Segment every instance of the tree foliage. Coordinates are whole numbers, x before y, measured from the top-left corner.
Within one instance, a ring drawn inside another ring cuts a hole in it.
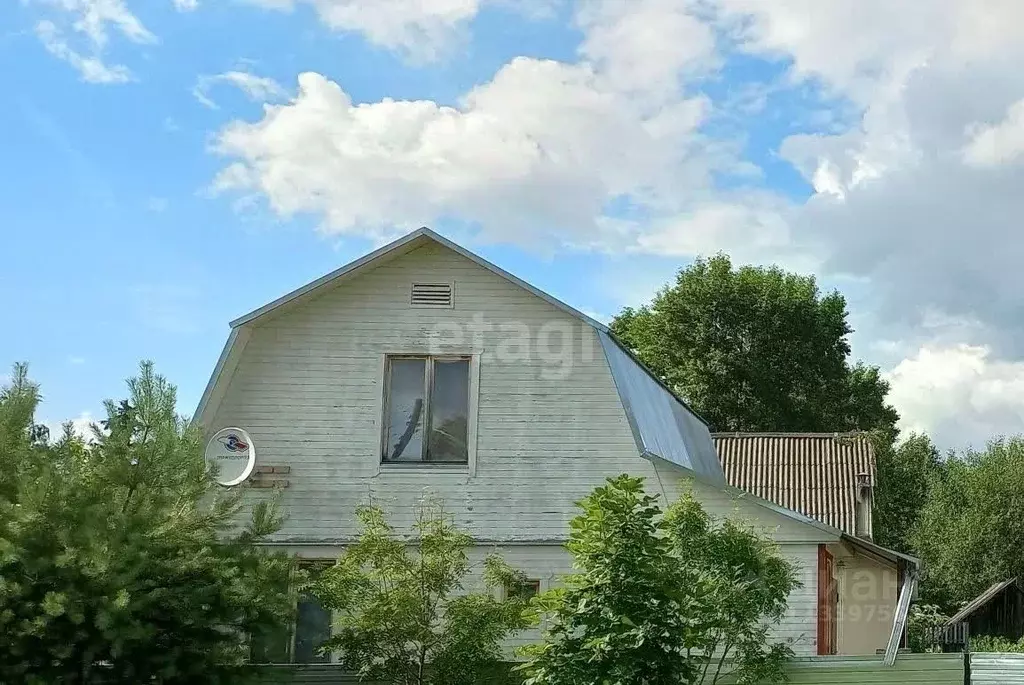
[[[483,560],[483,589],[467,586],[473,565],[467,552],[474,546],[471,537],[455,528],[437,501],[423,501],[410,540],[398,534],[379,507],[364,507],[357,512],[363,527],[359,540],[347,548],[335,565],[324,570],[309,588],[325,608],[335,611],[334,635],[324,646],[324,651],[339,652],[341,665],[365,679],[403,685],[476,685],[482,681],[499,682],[505,670],[500,644],[508,635],[527,626],[527,599],[521,591],[527,579],[495,554]],[[503,599],[494,595],[500,587],[509,595]]]
[[[940,471],[943,463],[937,449],[928,437],[922,434],[913,434],[895,444],[892,435],[884,432],[876,432],[872,437],[876,459],[877,485],[874,502],[874,540],[885,547],[906,553],[913,553],[912,533],[928,500],[930,483]]]
[[[782,665],[792,653],[787,644],[770,642],[769,629],[783,617],[790,592],[798,585],[792,565],[781,557],[768,539],[734,521],[713,519],[692,496],[684,496],[663,514],[656,498],[645,493],[642,479],[620,476],[600,487],[578,504],[582,511],[572,522],[569,546],[578,572],[566,578],[564,587],[549,592],[534,602],[548,622],[543,643],[524,649],[529,661],[522,667],[528,685],[577,685],[593,683],[652,685],[687,683],[717,683],[727,675],[735,683],[775,682],[782,677]]]
[[[948,460],[932,476],[928,498],[911,536],[912,543],[924,559],[925,580],[921,590],[928,600],[951,610],[963,602],[971,599],[994,583],[1019,575],[1024,565],[1024,439],[993,440],[984,451],[970,451]]]
[[[60,438],[50,443],[33,423],[39,395],[24,366],[16,366],[11,384],[0,393],[0,683],[90,683],[94,682],[221,683],[243,679],[244,637],[273,630],[290,615],[289,577],[292,565],[287,557],[264,553],[250,544],[275,530],[280,523],[272,505],[257,505],[247,526],[238,527],[240,499],[218,489],[203,456],[199,428],[175,414],[175,389],[145,362],[138,377],[129,381],[129,398],[118,405],[108,401],[105,431],[95,425],[89,445],[74,435],[69,424]]]
[[[936,643],[934,629],[944,625],[950,618],[942,612],[938,606],[929,604],[916,604],[910,607],[907,622],[907,643],[912,652],[919,653],[933,651],[941,651],[942,645]]]
[[[849,328],[845,299],[837,291],[821,296],[814,278],[771,268],[745,266],[735,270],[729,258],[723,255],[698,260],[678,272],[675,282],[661,289],[648,306],[626,309],[613,321],[612,330],[656,373],[692,405],[718,431],[837,431],[881,429],[892,430],[897,420],[896,411],[884,401],[889,388],[876,367],[850,364]]]

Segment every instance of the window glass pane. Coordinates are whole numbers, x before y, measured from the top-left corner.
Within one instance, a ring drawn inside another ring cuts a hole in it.
[[[253,636],[250,645],[250,662],[255,663],[273,663],[277,664],[290,662],[289,645],[292,636],[290,626],[280,626],[267,633]]]
[[[392,359],[389,366],[390,372],[389,395],[387,399],[388,413],[388,432],[384,458],[390,461],[422,461],[424,401],[424,378],[426,359]]]
[[[512,587],[505,587],[506,596],[510,598],[528,600],[540,593],[540,580],[526,580],[523,584]]]
[[[313,596],[304,595],[298,600],[296,624],[294,662],[299,663],[325,663],[330,661],[330,655],[318,655],[318,649],[331,635],[331,613],[323,608]]]
[[[427,460],[434,462],[459,462],[464,463],[468,461],[467,439],[469,386],[469,360],[463,359],[451,360],[435,359],[430,411],[430,428]]]

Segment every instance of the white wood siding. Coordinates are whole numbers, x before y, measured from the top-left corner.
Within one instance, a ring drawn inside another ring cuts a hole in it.
[[[291,466],[284,502],[289,518],[278,539],[311,542],[343,541],[355,535],[353,509],[372,500],[389,508],[400,525],[409,523],[416,502],[426,491],[441,496],[461,527],[486,540],[561,540],[575,511],[574,502],[609,476],[627,472],[648,477],[651,487],[674,498],[682,486],[681,472],[664,463],[659,469],[640,457],[593,329],[476,264],[440,246],[427,245],[335,288],[309,303],[254,328],[209,429],[238,424],[254,436],[261,464]],[[426,351],[440,342],[444,350],[481,352],[476,475],[436,468],[379,468],[383,354]],[[778,540],[818,540],[819,532],[757,507],[735,502],[713,488],[700,487],[700,497],[720,513],[734,511],[776,527]],[[454,309],[414,309],[407,304],[411,282],[453,280],[456,288]],[[501,327],[525,324],[531,336],[528,360],[516,359],[508,334],[496,329],[471,339],[474,316]],[[565,365],[556,352],[557,333],[550,334],[548,351],[539,350],[538,339],[554,329],[570,334]],[[454,326],[467,331],[461,344],[449,335]]]
[[[446,249],[432,246],[418,249],[334,289],[307,304],[254,329],[210,426],[244,426],[256,441],[260,463],[292,467],[284,500],[289,519],[279,538],[306,541],[346,540],[354,534],[353,508],[372,500],[388,507],[399,524],[410,523],[415,502],[428,490],[443,497],[459,524],[480,538],[503,540],[562,539],[575,500],[608,475],[630,470],[641,462],[592,329],[523,290]],[[544,327],[563,326],[572,337],[572,366],[565,378],[558,378],[558,363],[543,361],[533,343],[530,361],[506,360],[494,354],[509,338],[496,330],[444,349],[481,352],[476,476],[434,468],[381,469],[379,465],[381,362],[383,354],[427,351],[439,330],[443,336],[454,325],[469,331],[475,314],[498,326],[520,321],[528,327],[535,343]],[[454,309],[415,309],[408,305],[410,283],[442,279],[456,282]]]
[[[648,489],[671,500],[688,487],[716,515],[735,515],[767,528],[780,543],[813,543],[828,539],[827,534],[706,485],[690,482],[679,469],[662,462],[656,465],[640,457],[594,329],[548,303],[444,247],[429,244],[332,288],[304,305],[250,324],[252,331],[207,428],[238,426],[248,429],[257,446],[259,464],[291,467],[282,505],[288,518],[276,542],[315,545],[343,543],[357,535],[353,509],[371,501],[385,506],[398,526],[411,524],[418,499],[428,493],[440,496],[458,525],[482,541],[534,543],[564,540],[577,501],[610,476],[626,473],[647,477]],[[381,468],[379,463],[383,354],[426,352],[441,343],[443,352],[480,354],[476,465],[473,476],[466,469],[418,468]],[[454,306],[450,309],[413,308],[408,301],[412,282],[454,282]],[[814,589],[811,582],[795,595],[785,637],[813,636]],[[528,349],[516,347],[509,327],[526,325],[531,339]],[[813,544],[789,546],[797,557],[815,568]],[[567,565],[560,547],[541,547],[559,559],[546,564],[552,574]],[[473,321],[482,318],[496,327],[473,337]],[[250,490],[249,500],[269,496],[269,491]],[[451,337],[454,329],[468,331],[461,342]]]
[[[802,586],[791,594],[785,617],[771,633],[776,640],[787,641],[798,656],[813,656],[816,652],[816,576],[817,546],[812,544],[783,544],[779,551],[796,565]],[[489,553],[497,552],[511,565],[521,570],[532,580],[540,580],[542,592],[558,586],[562,577],[573,572],[571,555],[559,544],[514,544],[510,545],[480,545],[470,554],[473,561],[478,562]],[[332,559],[341,554],[343,546],[295,546],[293,551],[303,559]],[[504,644],[510,656],[518,646],[540,641],[542,631],[538,628],[521,632]],[[482,576],[476,571],[466,582],[466,591],[480,591],[483,587]]]
[[[802,584],[790,597],[786,615],[772,633],[775,640],[789,642],[795,653],[800,656],[813,656],[816,652],[816,569],[817,549],[815,545],[786,544],[780,547],[781,553],[796,565]],[[524,571],[530,579],[540,579],[542,591],[557,586],[561,577],[572,572],[572,558],[565,549],[559,546],[515,546],[498,548],[504,559],[514,566]],[[539,629],[522,632],[507,643],[510,648],[539,641],[541,634]],[[482,553],[492,550],[486,548]]]

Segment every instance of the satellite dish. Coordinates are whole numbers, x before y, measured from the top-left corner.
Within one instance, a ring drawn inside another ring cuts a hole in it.
[[[207,462],[218,467],[217,483],[228,487],[237,485],[245,481],[251,474],[255,466],[256,450],[251,437],[244,429],[229,427],[220,430],[214,434],[207,445],[205,454]]]

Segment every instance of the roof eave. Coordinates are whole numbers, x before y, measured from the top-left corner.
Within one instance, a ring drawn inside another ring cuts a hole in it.
[[[912,565],[915,569],[920,570],[922,566],[922,562],[920,558],[893,550],[877,544],[870,540],[852,535],[842,531],[842,539],[853,547],[864,550],[893,562],[904,561]]]
[[[277,309],[309,294],[337,279],[358,270],[396,250],[406,247],[415,241],[426,236],[435,237],[430,230],[424,227],[416,230],[363,256],[252,311],[230,322],[231,328],[236,328],[259,319]]]
[[[216,412],[220,397],[219,391],[223,376],[231,376],[238,361],[238,357],[244,348],[250,333],[250,329],[243,327],[233,327],[223,348],[214,369],[201,397],[192,420],[202,425],[206,422],[209,412]]]

